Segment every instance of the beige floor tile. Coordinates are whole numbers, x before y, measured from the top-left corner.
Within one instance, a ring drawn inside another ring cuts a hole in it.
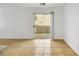
[[[0,55],[7,56],[77,56],[77,54],[66,44],[63,40],[59,40],[55,41],[57,40],[53,41],[48,39],[35,39],[33,40],[0,40],[0,45],[5,45],[5,44],[9,46],[9,47],[2,51],[1,51]],[[5,42],[7,41],[8,43]]]

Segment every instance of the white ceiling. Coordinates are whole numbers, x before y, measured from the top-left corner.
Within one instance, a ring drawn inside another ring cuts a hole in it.
[[[40,3],[28,3],[24,4],[18,4],[25,7],[56,7],[64,5],[63,3],[46,3],[45,6],[41,6]]]
[[[24,7],[34,8],[38,8],[45,7],[43,8],[51,7],[49,8],[54,7],[58,7],[66,5],[63,3],[46,3],[45,6],[41,6],[40,3],[0,3],[0,6],[11,6]]]

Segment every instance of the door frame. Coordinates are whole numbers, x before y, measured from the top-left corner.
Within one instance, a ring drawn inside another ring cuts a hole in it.
[[[34,20],[33,21],[33,37],[34,39],[34,34],[35,34],[34,30],[35,20],[35,14],[45,14],[46,13],[51,15],[52,16],[51,19],[51,26],[52,24],[50,32],[51,37],[49,39],[55,40],[54,39],[54,12],[34,12],[33,15]],[[51,32],[52,32],[52,33],[51,34]]]

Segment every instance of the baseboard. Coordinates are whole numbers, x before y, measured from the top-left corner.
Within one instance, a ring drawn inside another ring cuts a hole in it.
[[[71,46],[68,42],[64,40],[65,43],[68,44],[69,47],[79,56],[79,55],[78,51],[74,49],[75,48]]]
[[[78,51],[74,49],[75,48],[71,46],[68,42],[63,39],[52,39],[55,41],[60,40],[64,40],[65,43],[68,44],[69,47],[79,56],[79,55]]]
[[[20,40],[18,39],[23,40],[31,40],[33,38],[0,38],[0,40]]]
[[[52,39],[55,40],[65,40],[63,39]]]

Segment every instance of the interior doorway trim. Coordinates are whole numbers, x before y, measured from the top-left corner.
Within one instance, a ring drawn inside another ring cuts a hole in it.
[[[33,23],[35,20],[35,14],[48,14],[52,15],[52,19],[51,17],[52,23],[51,22],[52,27],[52,30],[51,37],[50,37],[53,41],[54,39],[54,12],[34,12],[33,15],[34,20]],[[33,36],[34,36],[34,31],[33,32]],[[34,27],[34,22],[33,25]],[[34,30],[34,28],[32,29]],[[33,38],[34,38],[35,37],[33,37]]]
[[[53,31],[52,35],[53,37],[50,39],[54,40],[54,16],[54,12],[50,12],[50,13],[52,16],[52,24],[50,25],[53,25],[52,28],[52,33]]]

